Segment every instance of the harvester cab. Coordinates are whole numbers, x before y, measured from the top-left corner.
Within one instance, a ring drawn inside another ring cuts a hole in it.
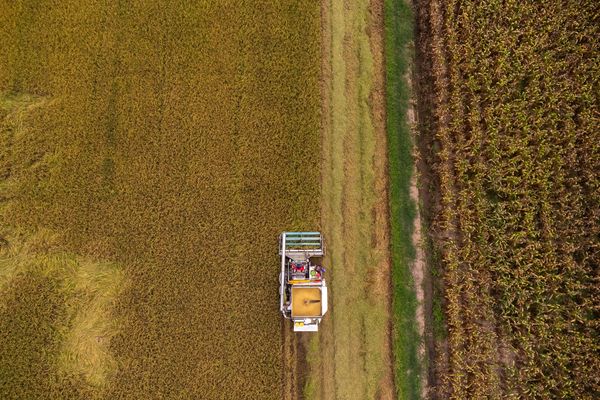
[[[327,309],[327,289],[322,262],[325,253],[322,235],[318,232],[285,232],[280,235],[279,244],[279,254],[281,258],[280,289],[280,309],[284,317],[292,320],[295,332],[318,332],[318,326]]]

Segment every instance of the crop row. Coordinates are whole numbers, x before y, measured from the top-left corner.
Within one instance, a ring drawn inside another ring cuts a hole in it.
[[[516,2],[504,3],[490,0],[482,2],[423,2],[430,17],[433,69],[436,90],[436,139],[440,146],[435,167],[441,206],[433,224],[443,257],[449,350],[448,373],[441,390],[455,398],[587,398],[600,388],[598,358],[594,356],[599,348],[594,317],[598,310],[599,293],[596,266],[600,260],[597,238],[600,231],[600,177],[600,120],[597,107],[598,70],[600,66],[598,32],[593,2],[532,3]]]

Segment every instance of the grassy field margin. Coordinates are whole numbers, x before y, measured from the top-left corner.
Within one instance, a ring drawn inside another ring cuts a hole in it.
[[[410,89],[406,77],[411,56],[410,44],[413,40],[413,13],[409,4],[403,1],[393,0],[385,0],[385,7],[386,103],[386,127],[388,138],[388,148],[390,183],[391,245],[393,298],[392,302],[394,323],[393,341],[396,387],[398,398],[418,398],[420,391],[420,363],[418,357],[418,347],[421,340],[418,333],[415,319],[417,303],[410,266],[415,256],[415,250],[411,241],[414,219],[416,215],[416,206],[410,196],[410,184],[413,171],[412,144],[409,125],[406,118],[410,95]]]
[[[383,0],[365,0],[349,3],[342,0],[325,0],[322,4],[322,63],[323,120],[322,125],[322,203],[321,226],[328,246],[325,261],[329,288],[329,311],[322,323],[319,334],[307,339],[307,357],[310,373],[305,385],[304,398],[318,400],[351,399],[390,400],[394,398],[392,358],[390,340],[390,305],[389,216],[387,205],[387,166],[386,151],[383,44]]]

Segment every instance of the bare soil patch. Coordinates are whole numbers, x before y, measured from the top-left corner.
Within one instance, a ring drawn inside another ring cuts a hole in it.
[[[434,114],[436,109],[433,77],[432,52],[441,50],[439,44],[434,51],[432,40],[429,1],[414,0],[415,20],[415,61],[411,78],[411,84],[413,96],[411,107],[415,117],[412,131],[417,151],[416,164],[419,184],[417,186],[419,202],[419,214],[423,222],[430,228],[435,207],[439,202],[439,195],[435,190],[436,182],[432,167],[434,163],[434,152],[440,145],[434,140],[435,121]],[[447,339],[439,334],[436,337],[433,318],[433,297],[437,296],[442,300],[442,277],[433,277],[433,271],[426,271],[421,287],[423,291],[423,308],[425,323],[425,333],[423,337],[428,361],[426,373],[427,390],[426,395],[431,399],[443,399],[448,394],[443,391],[441,383],[442,377],[447,376],[448,370],[448,346]],[[425,253],[426,259],[425,268],[435,267],[436,260],[429,247]],[[431,241],[433,232],[428,229],[426,235],[422,235],[418,249],[429,245],[421,240],[425,239]],[[437,71],[443,76],[446,71]]]

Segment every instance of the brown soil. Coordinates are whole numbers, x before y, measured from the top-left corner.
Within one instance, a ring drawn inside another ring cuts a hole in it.
[[[440,203],[439,194],[436,189],[437,183],[433,169],[436,162],[435,154],[439,145],[435,139],[435,132],[437,128],[437,121],[444,121],[446,117],[442,106],[447,100],[447,90],[438,90],[446,88],[447,74],[442,38],[433,34],[441,29],[441,24],[439,4],[428,0],[413,0],[415,15],[415,62],[412,73],[412,93],[411,106],[415,114],[413,132],[417,149],[416,166],[418,177],[419,212],[421,219],[429,228],[425,236],[420,237],[431,242],[435,240],[435,229],[432,225],[433,216]],[[447,338],[434,336],[433,325],[433,296],[443,301],[443,281],[440,272],[435,278],[431,271],[425,270],[423,285],[423,302],[422,306],[425,322],[424,343],[428,361],[426,375],[427,386],[426,396],[430,399],[443,399],[449,396],[447,385],[443,381],[448,375],[449,370],[448,357],[449,351]],[[431,252],[427,250],[425,254],[425,268],[435,268],[439,271],[441,267]],[[437,234],[453,235],[452,231]],[[421,248],[425,247],[430,250],[423,242]]]
[[[430,286],[430,272],[428,266],[426,252],[425,234],[422,230],[422,207],[429,207],[428,203],[422,202],[428,199],[428,195],[423,193],[423,186],[429,182],[427,171],[422,171],[422,165],[419,148],[418,116],[417,109],[416,93],[413,76],[415,66],[411,66],[405,77],[410,89],[411,97],[407,113],[407,120],[415,147],[413,151],[413,158],[415,162],[415,171],[411,179],[410,196],[417,209],[413,223],[412,243],[415,250],[415,259],[410,268],[415,287],[417,303],[416,317],[419,335],[423,340],[419,348],[419,357],[422,361],[423,366],[427,366],[427,361],[433,352],[433,344],[428,338],[431,334],[431,329],[426,320],[426,315],[431,315],[431,299],[432,291],[428,290]],[[421,373],[421,399],[429,398],[429,374]]]
[[[412,2],[415,13],[415,59],[407,78],[411,89],[411,97],[408,117],[415,146],[415,161],[416,173],[411,184],[411,196],[418,206],[418,211],[413,232],[413,244],[416,250],[416,258],[411,270],[415,284],[418,302],[417,315],[420,333],[423,338],[423,344],[419,351],[427,361],[422,376],[422,398],[436,399],[445,397],[439,391],[440,377],[445,376],[447,371],[447,340],[434,336],[433,323],[433,296],[441,296],[442,278],[433,278],[431,269],[436,261],[430,251],[428,244],[431,239],[431,230],[423,231],[422,223],[430,228],[435,201],[433,165],[434,133],[434,84],[431,78],[432,70],[431,57],[432,51],[428,1],[414,0]]]
[[[424,288],[425,280],[425,276],[428,275],[423,238],[420,213],[420,200],[418,186],[418,179],[417,174],[414,174],[411,180],[410,193],[411,198],[417,206],[417,212],[413,222],[412,242],[415,249],[416,255],[410,269],[414,282],[417,302],[416,317],[418,327],[419,337],[426,338],[425,313],[425,292]],[[422,391],[421,398],[427,398],[428,388],[428,378],[427,374],[421,374],[421,387]],[[427,347],[427,343],[424,339],[419,348],[419,358],[426,361],[428,354]],[[415,113],[409,113],[409,119],[411,114]]]

